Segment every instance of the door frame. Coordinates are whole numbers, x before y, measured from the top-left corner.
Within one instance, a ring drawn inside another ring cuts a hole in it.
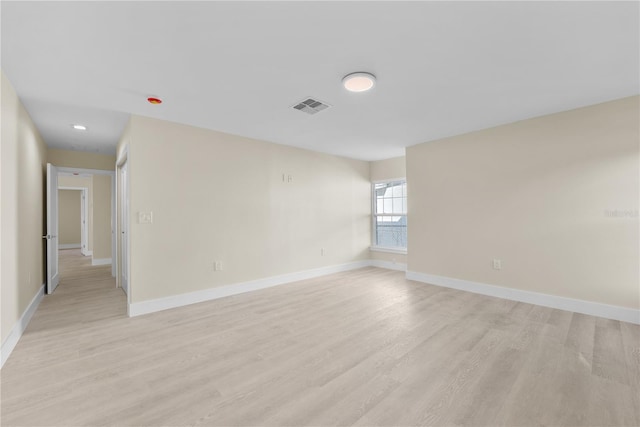
[[[131,264],[130,249],[131,245],[130,230],[130,216],[130,172],[128,147],[125,147],[116,162],[115,172],[115,213],[114,217],[115,221],[116,239],[116,251],[113,265],[116,266],[115,274],[117,287],[122,287],[121,279],[122,271],[121,273],[122,264],[120,258],[124,253],[127,258],[126,263],[127,294],[127,313],[130,317],[131,293]],[[126,248],[122,248],[121,230],[124,225],[127,231],[126,242]],[[124,184],[126,188],[122,188],[121,171],[126,166],[126,178]],[[126,212],[125,216],[122,211]]]
[[[67,167],[57,167],[57,172],[76,174],[83,175],[81,174],[98,175],[109,175],[111,178],[111,186],[112,190],[111,195],[111,219],[112,253],[114,253],[114,247],[117,242],[115,230],[114,225],[115,227],[116,203],[116,196],[113,190],[115,187],[115,171],[109,170],[79,168]],[[112,277],[115,277],[116,268],[114,260],[112,257],[112,267],[111,269]],[[85,199],[88,204],[87,198]]]
[[[58,186],[58,190],[76,190],[81,191],[81,245],[80,250],[83,255],[87,256],[86,251],[86,247],[88,244],[88,224],[86,216],[88,212],[88,187],[68,186]]]

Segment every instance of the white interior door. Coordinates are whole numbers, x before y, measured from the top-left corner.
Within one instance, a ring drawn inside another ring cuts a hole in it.
[[[127,167],[127,163],[125,162],[120,169],[121,187],[121,249],[121,274],[120,281],[122,289],[128,294],[128,279],[129,275],[128,254],[129,242],[128,244],[129,226],[129,205]]]
[[[46,208],[47,214],[47,234],[42,237],[46,239],[47,265],[47,283],[46,288],[47,294],[53,293],[59,282],[58,243],[58,171],[56,167],[49,163],[47,165],[47,204]]]

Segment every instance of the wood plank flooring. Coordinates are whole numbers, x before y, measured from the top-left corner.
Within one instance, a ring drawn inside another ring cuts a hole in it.
[[[567,426],[640,426],[640,326],[406,281],[402,272],[366,268],[134,318],[126,318],[125,294],[114,286],[109,266],[94,267],[74,249],[61,253],[61,283],[54,295],[46,297],[1,373],[1,421],[3,426],[249,426],[357,425],[506,426],[562,425]]]

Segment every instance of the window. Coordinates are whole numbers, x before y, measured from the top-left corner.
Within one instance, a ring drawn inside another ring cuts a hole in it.
[[[373,183],[373,216],[374,238],[373,244],[374,248],[385,248],[395,250],[406,251],[407,245],[407,197],[406,180],[398,180],[394,181]]]

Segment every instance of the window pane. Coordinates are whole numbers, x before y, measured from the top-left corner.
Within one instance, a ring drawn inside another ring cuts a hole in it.
[[[407,245],[407,221],[406,216],[407,210],[406,181],[393,181],[395,182],[378,183],[373,185],[374,209],[375,218],[374,223],[374,244],[378,246],[392,248],[405,249]]]
[[[383,199],[384,207],[382,214],[383,213],[393,213],[392,204],[392,200],[394,199],[385,199],[387,198]]]
[[[379,183],[381,184],[376,184],[374,185],[374,189],[375,197],[378,198],[383,197],[387,190],[387,184],[385,183]]]
[[[376,226],[376,245],[385,247],[396,248],[406,248],[407,244],[406,221],[406,216],[385,216],[383,217],[377,217]]]
[[[404,213],[403,208],[403,202],[402,204],[403,199],[401,198],[393,198],[393,213]]]

